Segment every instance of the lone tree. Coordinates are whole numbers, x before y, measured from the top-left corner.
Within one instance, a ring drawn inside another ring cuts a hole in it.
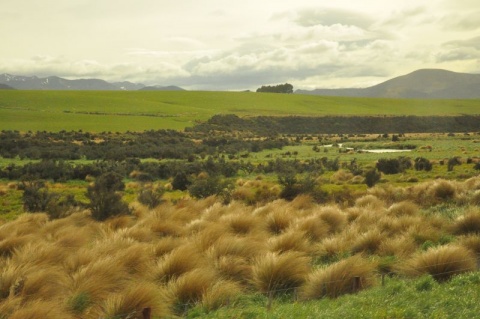
[[[263,86],[257,89],[256,92],[279,93],[284,93],[289,94],[293,93],[293,87],[291,84],[287,83],[284,84],[281,84],[273,86]]]
[[[88,186],[86,195],[90,202],[88,206],[91,210],[93,218],[100,221],[103,221],[110,217],[130,213],[127,204],[122,201],[120,192],[125,189],[125,185],[122,181],[122,177],[114,172],[109,172],[99,176],[93,184],[93,185]]]

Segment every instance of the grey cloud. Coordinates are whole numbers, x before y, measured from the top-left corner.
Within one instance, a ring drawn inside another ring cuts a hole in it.
[[[400,11],[391,12],[393,13],[390,16],[381,22],[381,25],[386,26],[396,26],[411,25],[413,21],[418,19],[422,20],[427,12],[427,9],[423,7],[414,7],[416,8],[411,8]]]
[[[473,31],[480,28],[480,11],[476,11],[466,14],[450,14],[442,18],[441,22],[443,25],[443,29],[449,30],[464,31]]]
[[[441,52],[436,55],[436,61],[438,62],[457,61],[461,61],[475,59],[480,59],[480,51],[472,48],[455,48],[457,49],[446,50]]]
[[[309,27],[317,25],[323,25],[328,26],[337,24],[357,26],[362,28],[367,29],[373,24],[374,20],[370,17],[359,12],[341,9],[319,8],[317,9],[307,9],[299,11],[294,21],[299,25],[305,27]]]

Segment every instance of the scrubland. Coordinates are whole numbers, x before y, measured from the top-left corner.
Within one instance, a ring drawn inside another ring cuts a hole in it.
[[[360,296],[374,296],[377,301],[397,295],[403,301],[403,292],[433,293],[445,287],[455,292],[460,282],[478,285],[478,257],[480,250],[480,177],[474,177],[462,182],[439,179],[404,187],[379,185],[356,197],[352,203],[334,204],[317,204],[308,196],[300,195],[292,201],[276,200],[254,206],[235,201],[225,205],[213,197],[200,200],[183,199],[175,203],[165,202],[151,209],[136,202],[131,204],[133,215],[115,217],[102,222],[93,221],[88,211],[78,211],[65,218],[52,220],[44,213],[23,214],[13,221],[0,224],[0,318],[141,318],[144,308],[151,308],[153,318],[173,318],[178,316],[232,318],[262,316],[270,310],[274,318],[282,318],[282,314],[317,317],[321,315],[320,304],[333,316],[329,303],[344,307],[344,313],[385,318],[428,317],[429,309],[419,309],[417,315],[402,311],[398,303],[366,305],[357,309]],[[448,317],[448,308],[470,305],[468,296],[461,297],[457,295],[443,305],[436,305],[437,317]],[[335,316],[342,317],[337,308]]]

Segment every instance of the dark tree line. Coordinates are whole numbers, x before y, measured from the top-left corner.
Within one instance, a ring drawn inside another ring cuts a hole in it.
[[[283,84],[281,84],[273,86],[263,86],[257,89],[256,92],[269,93],[280,93],[289,94],[293,93],[293,87],[291,84],[287,83]]]

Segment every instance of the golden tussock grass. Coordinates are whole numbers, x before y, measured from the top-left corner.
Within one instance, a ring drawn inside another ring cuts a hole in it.
[[[63,273],[60,267],[50,267],[52,268],[30,270],[24,273],[24,280],[23,287],[19,293],[20,296],[25,300],[38,298],[36,297],[41,295],[43,300],[51,299],[53,300],[57,300],[64,296],[67,291],[68,282],[68,278],[64,272]]]
[[[230,304],[235,302],[235,301],[242,292],[242,288],[238,283],[224,280],[221,280],[207,288],[207,290],[202,294],[201,304],[204,309],[208,311],[211,311]]]
[[[347,215],[341,211],[338,207],[334,206],[325,206],[318,209],[318,216],[323,222],[329,226],[329,233],[334,233],[338,232],[342,230],[346,227],[348,220]]]
[[[381,243],[378,248],[378,256],[394,256],[402,259],[410,256],[417,250],[417,246],[413,238],[403,235],[399,235],[401,236],[391,238],[387,238],[383,241]]]
[[[204,257],[195,249],[193,245],[186,245],[178,248],[166,255],[160,260],[157,263],[153,271],[153,277],[156,281],[165,283],[173,280],[188,272],[205,265]]]
[[[59,305],[56,301],[35,300],[24,304],[18,309],[12,312],[8,319],[38,319],[40,318],[45,319],[60,319],[58,318],[66,319],[75,318]]]
[[[45,267],[49,265],[58,265],[62,263],[66,256],[69,252],[65,249],[57,246],[51,243],[48,243],[38,240],[33,243],[29,243],[21,248],[15,249],[13,253],[11,258],[13,262],[18,264],[25,265],[30,265],[38,267]]]
[[[296,196],[290,204],[290,207],[297,211],[300,210],[304,210],[313,208],[315,205],[313,198],[309,195],[301,194],[297,196]]]
[[[284,253],[290,251],[296,251],[308,254],[312,250],[312,246],[306,237],[303,232],[294,230],[292,231],[288,231],[277,236],[272,237],[269,239],[267,244],[270,251],[280,253]]]
[[[290,225],[294,221],[291,213],[285,209],[280,209],[270,213],[266,216],[264,221],[266,230],[272,234],[279,234],[285,231]]]
[[[133,220],[131,216],[123,215],[124,216],[119,216],[107,219],[105,222],[106,225],[113,230],[117,230],[125,228],[128,228],[134,225],[135,221]]]
[[[313,242],[319,241],[327,236],[330,229],[329,225],[317,216],[313,215],[296,220],[293,226],[294,231],[304,232],[306,238]]]
[[[34,235],[20,235],[22,236],[18,236],[8,237],[0,241],[0,257],[10,257],[16,249],[17,250],[18,250],[22,247],[30,243],[35,240],[36,236]]]
[[[410,201],[401,201],[403,202],[396,203],[390,206],[387,211],[387,214],[394,217],[405,216],[412,216],[418,214],[420,208],[414,203]]]
[[[207,256],[213,259],[217,259],[224,256],[237,256],[242,257],[246,259],[251,259],[258,255],[262,253],[266,250],[265,244],[256,240],[253,238],[236,237],[227,235],[225,235],[213,244],[206,252]]]
[[[276,294],[282,294],[292,292],[294,288],[300,287],[304,282],[310,270],[310,258],[303,253],[290,251],[282,254],[274,253],[268,253],[257,258],[252,265],[253,277],[252,282],[255,287],[263,293],[272,292]]]
[[[374,286],[376,282],[375,272],[376,273],[377,264],[364,258],[359,255],[355,255],[331,265],[317,270],[310,274],[300,293],[301,298],[305,300],[316,299],[327,297],[335,298],[344,294],[353,293]]]
[[[195,303],[201,301],[204,295],[210,287],[214,285],[218,281],[218,277],[216,273],[213,269],[206,267],[193,270],[184,274],[175,280],[171,281],[167,287],[170,297],[177,307]]]
[[[333,174],[330,179],[330,182],[336,184],[342,184],[347,182],[351,180],[354,176],[351,172],[343,169],[340,169]]]
[[[128,274],[133,275],[145,275],[151,274],[151,270],[153,266],[155,258],[154,252],[151,246],[147,244],[141,243],[136,243],[123,250],[117,252],[113,257],[115,263],[122,265],[124,269]]]
[[[246,285],[250,283],[252,279],[252,267],[249,261],[244,258],[237,256],[233,256],[223,256],[214,261],[213,266],[216,270],[220,277],[224,278],[224,279],[237,282],[243,285]]]
[[[452,226],[452,232],[457,235],[480,234],[480,211],[477,209],[471,210],[466,213],[455,220]]]
[[[478,259],[479,257],[480,259],[480,235],[476,234],[475,235],[471,235],[461,236],[459,237],[457,242],[459,245],[464,247],[470,250],[476,254]]]
[[[324,260],[330,260],[334,259],[338,256],[344,255],[350,252],[350,249],[353,238],[352,234],[346,233],[341,234],[343,235],[332,236],[325,239],[315,246],[315,255],[320,258]]]
[[[163,221],[161,220],[156,220],[151,222],[149,226],[151,231],[158,236],[163,237],[167,236],[180,237],[184,235],[184,228],[177,222],[172,221],[168,220]]]
[[[68,287],[73,294],[80,293],[86,293],[92,300],[97,301],[101,300],[110,293],[118,291],[123,287],[128,277],[125,272],[122,265],[115,263],[115,259],[107,256],[100,259],[96,259],[85,266],[81,267],[75,272],[70,274],[70,282]]]
[[[366,232],[358,235],[355,239],[352,246],[351,250],[353,254],[361,253],[361,252],[369,254],[375,254],[378,250],[383,241],[388,237],[383,233],[377,229],[373,229]]]
[[[409,276],[419,276],[425,274],[430,274],[436,281],[444,281],[449,279],[453,276],[462,273],[477,270],[476,254],[464,247],[455,245],[447,245],[429,249],[425,252],[419,253],[398,266],[398,270],[399,272]]]
[[[185,239],[176,237],[164,237],[153,243],[152,242],[152,247],[153,253],[157,258],[165,255],[171,252],[185,243]]]
[[[250,214],[245,212],[246,213],[234,214],[230,214],[221,218],[220,221],[226,224],[230,232],[234,234],[241,235],[246,235],[258,229],[257,225],[258,226],[260,222],[259,218]]]
[[[360,207],[367,208],[371,210],[379,210],[384,209],[385,205],[384,201],[383,201],[377,197],[371,194],[369,194],[359,198],[355,201],[355,205],[356,207]]]
[[[144,319],[142,311],[146,308],[150,308],[152,317],[164,318],[172,315],[170,308],[170,301],[165,290],[158,286],[148,282],[143,282],[131,283],[120,292],[112,295],[91,310],[87,317],[92,319],[101,318],[117,318]]]

